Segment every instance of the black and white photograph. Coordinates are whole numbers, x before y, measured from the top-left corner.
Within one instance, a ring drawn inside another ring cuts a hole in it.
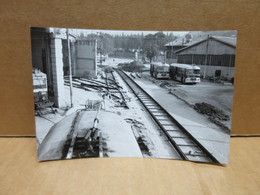
[[[35,114],[35,125],[37,142],[38,160],[42,161],[79,158],[118,157],[173,159],[218,164],[228,164],[234,83],[237,31],[233,30],[227,31],[154,31],[105,30],[44,27],[31,27],[32,69],[32,77]]]

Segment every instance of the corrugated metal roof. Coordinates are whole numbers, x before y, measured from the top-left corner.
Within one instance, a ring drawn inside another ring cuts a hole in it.
[[[226,37],[216,36],[213,36],[209,37],[209,39],[213,39],[215,40],[231,46],[236,48],[236,43],[237,39],[232,37]],[[196,42],[186,47],[176,51],[174,52],[177,53],[181,51],[185,50],[201,43],[206,41],[208,38],[205,39],[197,42]]]
[[[214,38],[216,40],[227,43],[234,46],[235,47],[236,47],[237,39],[238,38],[230,37],[216,36],[212,36],[212,38]]]

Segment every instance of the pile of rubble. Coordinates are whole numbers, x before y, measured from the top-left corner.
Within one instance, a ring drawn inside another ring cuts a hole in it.
[[[200,113],[204,114],[208,116],[212,119],[217,119],[222,121],[226,121],[230,120],[230,117],[227,115],[221,110],[220,110],[217,108],[210,104],[208,104],[204,102],[200,103],[196,103],[194,106],[194,109]]]
[[[218,109],[210,104],[208,104],[204,102],[201,103],[196,103],[193,107],[194,109],[200,113],[207,115],[209,120],[216,124],[217,125],[223,128],[226,132],[230,133],[230,129],[220,121],[226,121],[230,120],[230,117],[223,112],[223,111]]]
[[[163,88],[167,88],[165,89],[172,87],[173,85],[167,81],[153,80],[151,80],[153,83]]]
[[[128,72],[141,72],[145,67],[142,62],[138,61],[134,61],[129,63],[128,62],[124,63],[121,63],[117,65],[117,68]]]
[[[174,85],[167,81],[161,81],[159,84],[160,87],[165,88],[169,88],[174,86]]]

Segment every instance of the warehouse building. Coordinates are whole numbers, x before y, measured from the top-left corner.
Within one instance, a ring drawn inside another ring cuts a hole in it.
[[[226,79],[231,80],[234,76],[235,63],[236,47],[236,37],[226,37],[212,36],[208,36],[207,38],[201,41],[192,44],[175,52],[177,56],[177,63],[188,64],[193,64],[201,67],[201,73],[203,77],[218,77],[222,79]]]
[[[186,38],[178,38],[175,40],[166,44],[165,43],[166,53],[166,62],[170,64],[171,63],[176,63],[177,61],[177,56],[176,51],[177,51],[186,47],[192,44],[192,42],[191,38],[184,37]]]

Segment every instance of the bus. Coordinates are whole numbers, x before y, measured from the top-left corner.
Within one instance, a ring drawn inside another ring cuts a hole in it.
[[[170,77],[175,80],[179,81],[183,83],[190,83],[195,84],[200,82],[200,67],[195,65],[182,64],[174,63],[170,65]]]
[[[151,62],[150,68],[150,72],[151,76],[155,77],[156,78],[166,78],[168,79],[170,75],[169,74],[169,66],[170,68],[169,64],[167,64],[159,62],[153,62],[152,64]]]

